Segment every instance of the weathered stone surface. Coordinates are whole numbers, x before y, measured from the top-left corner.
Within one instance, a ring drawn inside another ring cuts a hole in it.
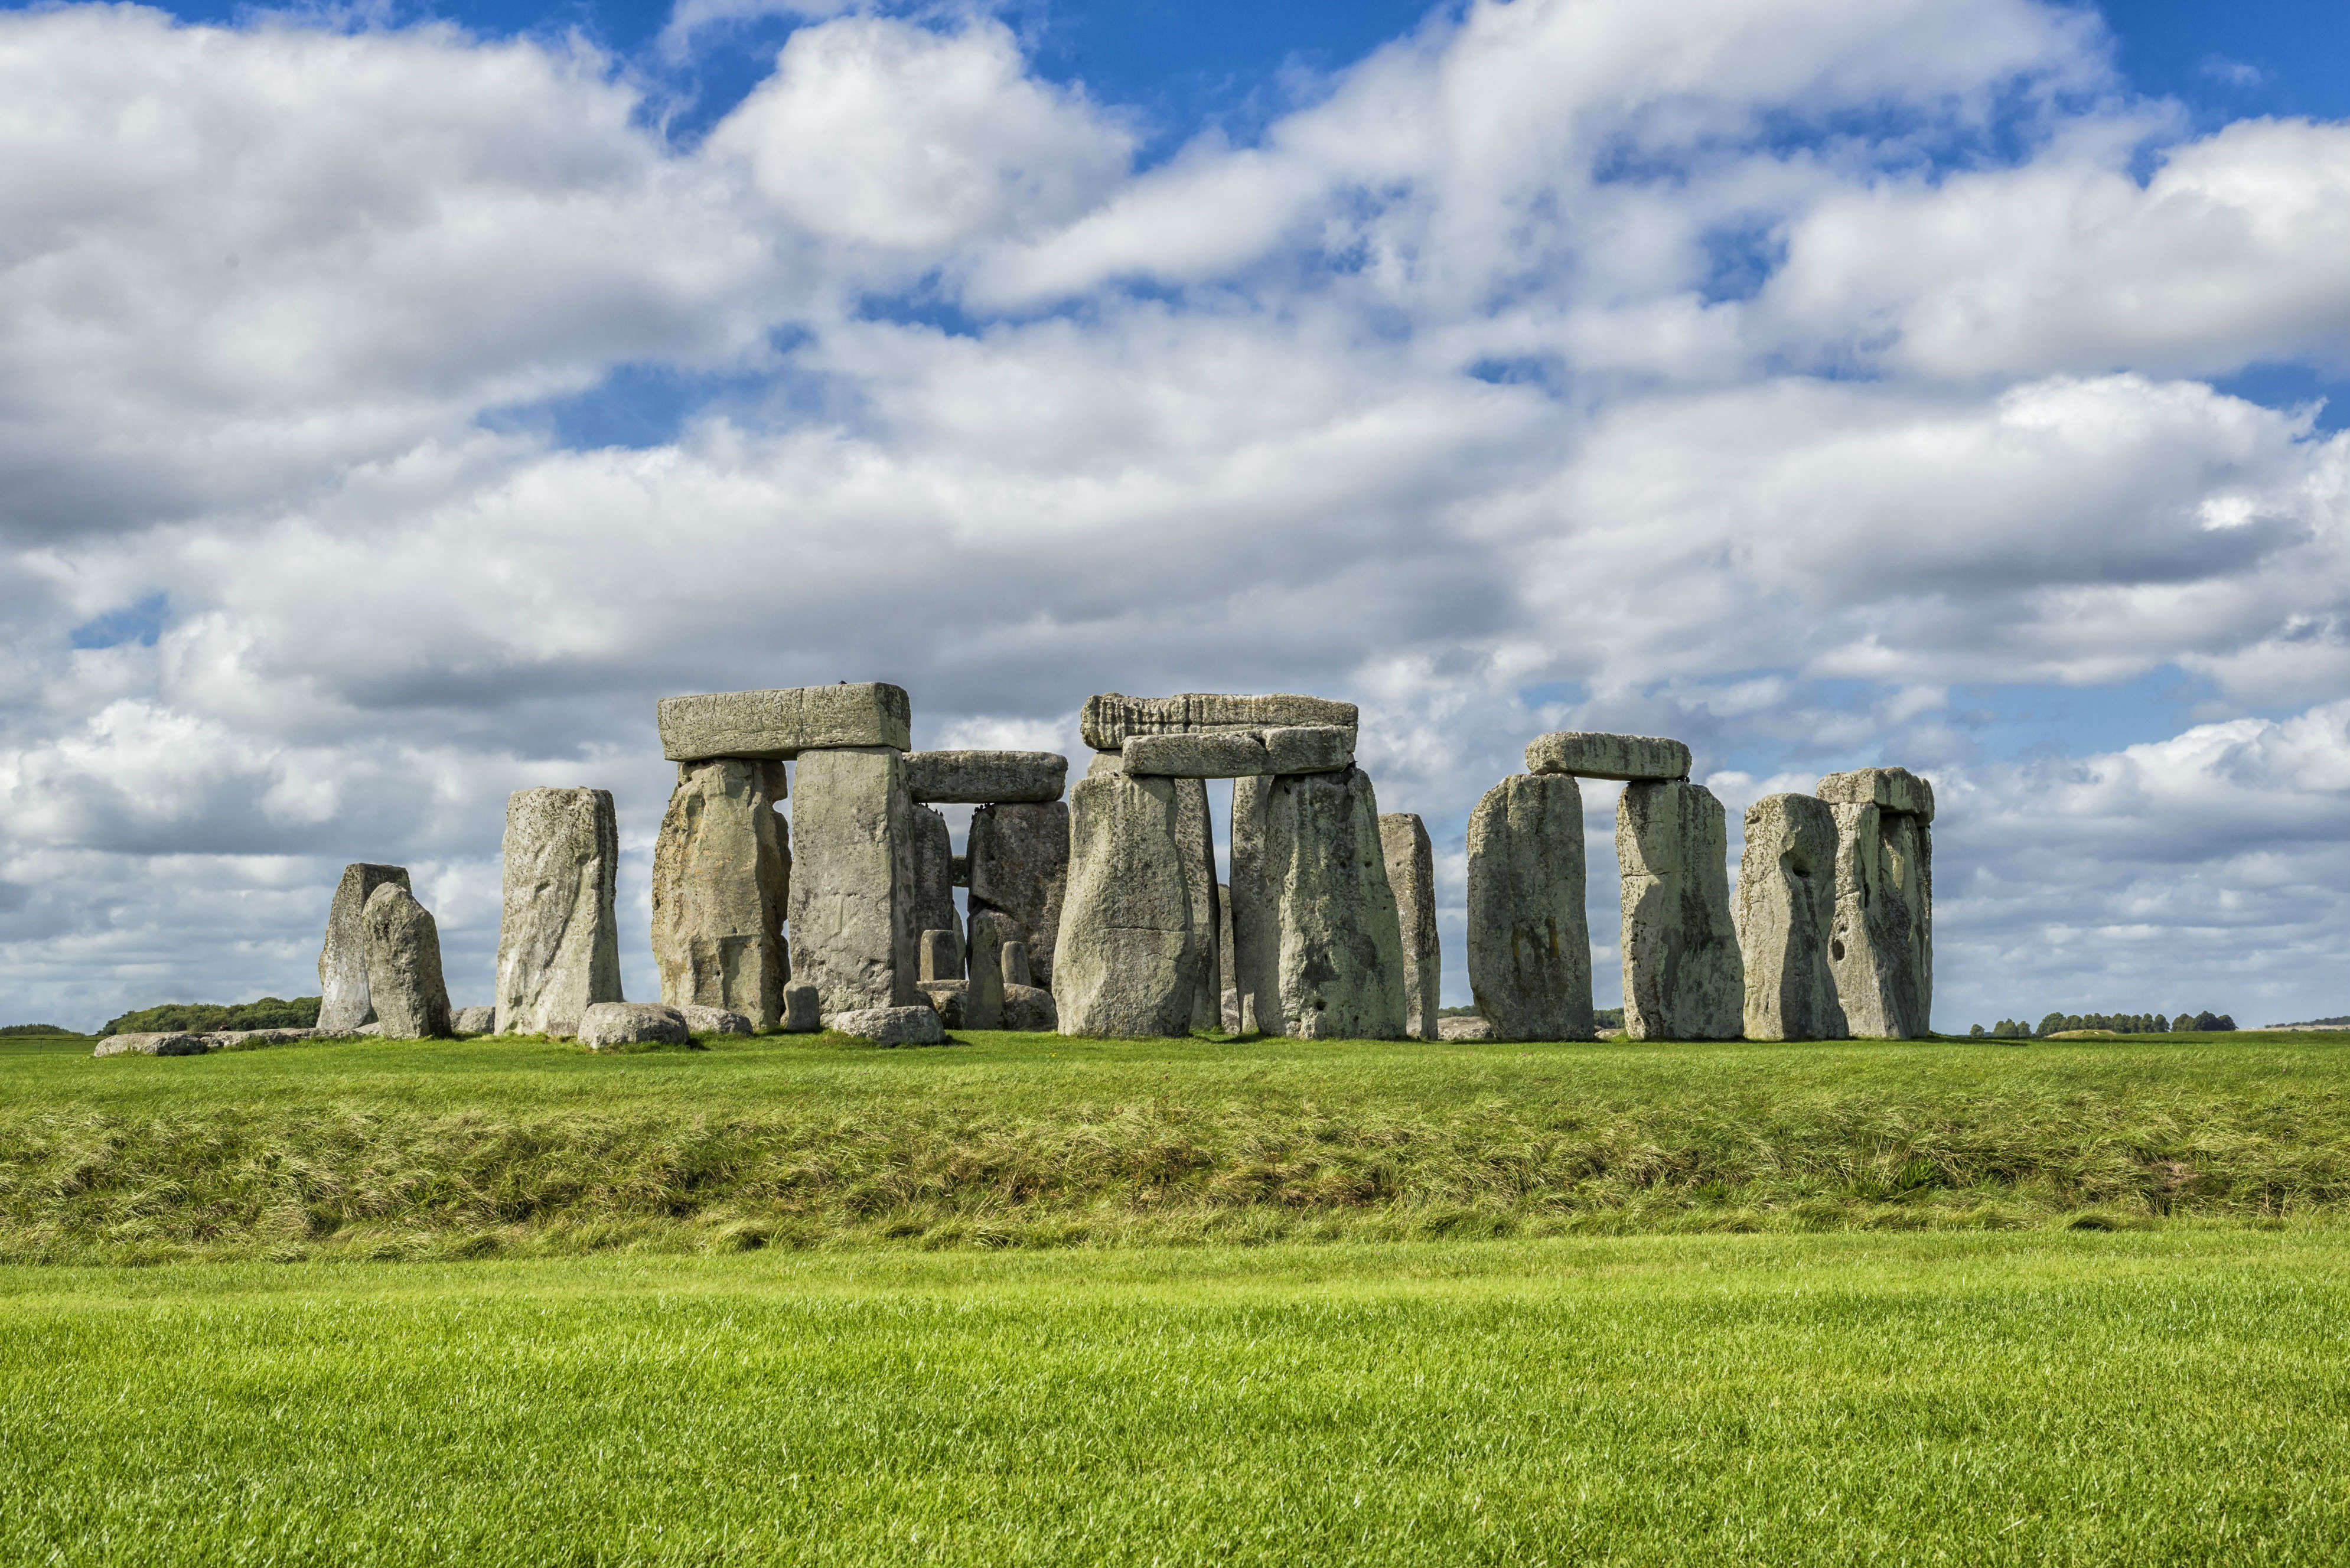
[[[1033,974],[1024,940],[1006,940],[1001,943],[1000,963],[1003,979],[1007,991],[1014,985],[1033,986]]]
[[[376,888],[388,883],[409,887],[408,870],[397,866],[359,863],[347,866],[333,897],[318,965],[321,996],[318,1027],[328,1034],[346,1034],[374,1017],[369,995],[365,941],[361,920],[366,903]]]
[[[1056,1033],[1058,1028],[1058,1016],[1052,993],[1038,987],[1007,983],[1005,989],[1003,1027],[1007,1030],[1026,1033]]]
[[[511,1033],[569,1035],[588,1005],[622,999],[615,896],[619,848],[616,815],[610,792],[588,788],[536,788],[515,792],[509,796],[503,848],[503,907],[497,961],[496,1007]]]
[[[784,992],[784,1012],[781,1026],[786,1033],[814,1033],[822,1028],[820,994],[814,984],[802,982],[785,985]]]
[[[965,1027],[991,1030],[1002,1028],[1004,982],[1001,964],[1001,951],[1006,931],[1014,925],[1009,917],[993,910],[974,911],[970,919],[968,971],[969,982],[964,1007]]]
[[[1744,967],[1743,1032],[1752,1040],[1844,1039],[1847,1029],[1829,958],[1834,922],[1837,829],[1833,807],[1816,797],[1783,793],[1761,798],[1744,813],[1744,842],[1733,909]]]
[[[973,813],[968,838],[970,871],[969,901],[972,910],[993,910],[1010,916],[1027,948],[1035,984],[1050,988],[1055,982],[1056,945],[1069,866],[1072,813],[1067,803],[1053,802],[985,806]]]
[[[1222,987],[1219,964],[1220,887],[1215,865],[1213,824],[1204,780],[1189,778],[1175,780],[1178,817],[1177,828],[1188,887],[1189,908],[1193,924],[1192,941],[1201,959],[1190,1027],[1197,1030],[1220,1027]]]
[[[1231,889],[1228,884],[1218,884],[1218,932],[1217,953],[1221,985],[1220,1024],[1228,1036],[1242,1033],[1242,1011],[1233,944],[1233,923]]]
[[[927,981],[918,982],[920,990],[927,999],[947,1030],[967,1028],[966,1005],[970,981],[962,979]]]
[[[1295,694],[1243,695],[1191,693],[1155,699],[1105,693],[1089,698],[1081,715],[1081,734],[1087,744],[1101,752],[1117,752],[1129,736],[1309,725],[1357,728],[1359,711],[1351,703]]]
[[[185,1032],[158,1032],[116,1034],[100,1039],[92,1051],[93,1057],[108,1057],[136,1054],[152,1056],[177,1056],[206,1054],[211,1047],[200,1035]]]
[[[1936,810],[1931,783],[1902,767],[1872,767],[1827,775],[1819,781],[1815,793],[1819,799],[1836,805],[1875,805],[1883,811],[1913,814],[1930,825]]]
[[[1133,778],[1120,774],[1090,776],[1076,784],[1069,805],[1069,860],[1050,980],[1062,1033],[1073,1035],[1129,1038],[1183,1035],[1189,1030],[1208,961],[1199,946],[1202,918],[1182,824],[1181,781],[1164,777]],[[975,853],[973,898],[978,900],[979,861]]]
[[[1872,804],[1831,805],[1837,826],[1835,913],[1829,951],[1837,993],[1851,1035],[1863,1038],[1918,1038],[1929,1033],[1932,987],[1930,829],[1921,815],[1885,811]]]
[[[1125,771],[1122,751],[1102,751],[1094,753],[1090,757],[1085,777],[1090,777],[1107,774],[1121,774]]]
[[[1378,823],[1388,879],[1396,898],[1400,930],[1407,1038],[1437,1039],[1437,1014],[1440,1001],[1441,963],[1435,898],[1432,845],[1421,818],[1415,814],[1382,814]]]
[[[827,1024],[833,1031],[863,1038],[881,1045],[924,1045],[943,1044],[945,1037],[942,1023],[936,1010],[928,1005],[907,1005],[843,1011],[828,1016]]]
[[[1046,802],[1060,800],[1066,785],[1068,760],[1061,754],[1043,752],[962,750],[908,753],[906,758],[908,791],[918,803],[973,804]]]
[[[388,882],[375,888],[362,914],[370,998],[387,1038],[443,1038],[452,1033],[452,1016],[444,983],[435,920],[401,883]]]
[[[650,1043],[686,1044],[690,1038],[688,1023],[681,1010],[660,1004],[608,1002],[592,1004],[582,1013],[576,1037],[592,1051],[600,1051],[621,1045]]]
[[[1235,785],[1232,879],[1235,947],[1244,1024],[1302,1038],[1399,1038],[1406,1023],[1402,943],[1394,894],[1387,878],[1375,794],[1367,774],[1348,771],[1283,776]]]
[[[825,1016],[845,1011],[905,1005],[918,995],[917,931],[911,924],[913,862],[909,804],[904,799],[901,754],[887,748],[809,751],[799,759],[794,815],[794,863],[789,904],[794,978],[817,986]]]
[[[942,815],[926,806],[912,805],[908,808],[913,872],[910,919],[917,934],[918,979],[960,979],[964,973],[962,919],[954,903],[951,829]],[[943,933],[943,950],[932,952],[928,945],[931,932]]]
[[[477,1034],[494,1033],[496,1012],[494,1006],[472,1006],[454,1010],[452,1027],[460,1034]]]
[[[952,887],[968,888],[969,884],[968,855],[955,855],[951,857]]]
[[[902,753],[910,747],[910,701],[903,689],[882,681],[803,688],[670,697],[659,701],[658,720],[665,757],[681,762],[723,757],[790,761],[808,750],[890,747]]]
[[[1544,734],[1530,743],[1525,752],[1528,772],[1537,774],[1566,774],[1622,781],[1687,779],[1692,758],[1685,743],[1671,739],[1601,733],[1562,732]]]
[[[276,1028],[255,1030],[206,1032],[200,1036],[206,1047],[213,1051],[245,1050],[295,1043],[317,1037],[316,1029]]]
[[[1437,1038],[1448,1041],[1490,1041],[1496,1038],[1493,1025],[1482,1017],[1468,1015],[1441,1016],[1437,1022]]]
[[[1471,816],[1467,836],[1467,964],[1474,1002],[1498,1040],[1588,1040],[1593,1029],[1589,937],[1585,902],[1586,863],[1581,793],[1574,777],[1564,774],[1519,774],[1505,779],[1487,793]]]
[[[1139,734],[1129,737],[1122,749],[1120,771],[1131,776],[1161,776],[1197,779],[1252,776],[1274,771],[1263,742],[1252,731]]]
[[[791,877],[790,824],[774,809],[785,794],[785,769],[780,763],[738,757],[682,763],[654,846],[651,888],[651,940],[665,1004],[709,1006],[738,1011],[764,1029],[780,1018],[782,989],[789,978],[789,956],[783,932]]]
[[[1726,825],[1722,806],[1706,787],[1687,783],[1649,781],[1627,784],[1617,805],[1617,847],[1622,883],[1622,947],[1626,1032],[1634,1040],[1721,1040],[1739,1038],[1742,1026],[1744,972],[1729,900]]]
[[[1307,725],[1268,728],[1261,736],[1268,760],[1267,772],[1277,774],[1340,771],[1354,765],[1357,731],[1351,725]]]
[[[753,1035],[756,1031],[753,1021],[742,1012],[723,1008],[688,1003],[674,1009],[682,1018],[689,1031],[695,1033],[719,1033],[741,1036]]]

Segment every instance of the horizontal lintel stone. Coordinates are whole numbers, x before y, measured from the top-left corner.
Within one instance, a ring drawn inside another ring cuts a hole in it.
[[[1048,802],[1060,799],[1065,789],[1068,763],[1066,756],[1054,753],[971,750],[908,753],[905,761],[905,778],[910,795],[915,803],[982,805]]]
[[[808,750],[886,746],[903,752],[910,747],[910,701],[903,688],[881,681],[824,686],[670,697],[659,702],[659,725],[665,757],[677,763],[726,757],[787,761]]]
[[[1357,732],[1353,726],[1326,725],[1302,725],[1268,728],[1262,737],[1269,760],[1268,773],[1287,775],[1341,771],[1354,764]]]
[[[1684,742],[1664,738],[1588,732],[1559,732],[1543,735],[1528,745],[1525,754],[1528,772],[1538,774],[1564,774],[1618,781],[1670,781],[1689,778],[1692,756]]]
[[[1245,731],[1129,735],[1122,746],[1122,772],[1130,776],[1159,776],[1191,778],[1228,778],[1261,775],[1272,771],[1266,747],[1255,732]]]
[[[1835,805],[1876,805],[1880,810],[1913,815],[1930,824],[1936,809],[1931,783],[1902,767],[1871,767],[1827,775],[1821,780],[1814,792],[1818,799]]]
[[[1087,700],[1081,717],[1081,731],[1086,742],[1098,751],[1118,751],[1129,736],[1265,729],[1292,726],[1341,726],[1352,731],[1359,722],[1356,704],[1304,695],[1281,693],[1255,695],[1187,693],[1163,698],[1135,698],[1118,693],[1101,693]]]

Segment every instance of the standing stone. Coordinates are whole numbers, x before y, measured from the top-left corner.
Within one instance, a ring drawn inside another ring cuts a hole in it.
[[[1033,987],[1033,974],[1024,940],[1006,940],[1001,943],[1000,966],[1007,994],[1014,987]]]
[[[1224,1033],[1230,1036],[1243,1033],[1241,1002],[1233,949],[1233,921],[1230,885],[1220,884],[1218,889],[1219,908],[1218,963],[1221,981],[1220,1021]]]
[[[362,916],[369,898],[378,887],[389,884],[409,888],[409,872],[399,866],[357,863],[347,866],[332,900],[318,965],[322,999],[317,1027],[323,1035],[346,1035],[377,1016],[370,1002]]]
[[[1182,828],[1183,808],[1174,779],[1106,774],[1082,779],[1071,792],[1066,884],[1053,960],[1052,990],[1063,1034],[1133,1038],[1183,1035],[1191,1027],[1207,959],[1200,950],[1201,913],[1194,909],[1196,880]],[[980,861],[973,856],[973,898],[978,900]]]
[[[814,1033],[823,1028],[820,998],[816,986],[805,982],[793,982],[784,988],[782,1029],[788,1033]]]
[[[1629,783],[1619,801],[1616,840],[1622,883],[1622,952],[1626,1032],[1634,1040],[1727,1040],[1740,1037],[1745,978],[1729,899],[1726,827],[1723,807],[1706,787],[1684,782]]]
[[[402,883],[388,882],[378,886],[369,897],[362,916],[369,992],[384,1038],[443,1038],[452,1033],[452,1015],[443,979],[436,923]]]
[[[993,910],[1010,916],[1027,946],[1035,985],[1050,989],[1055,983],[1057,941],[1069,869],[1072,838],[1070,805],[1058,802],[990,805],[974,812],[966,842],[970,909]]]
[[[1243,781],[1235,786],[1232,879],[1235,945],[1244,1026],[1300,1038],[1401,1038],[1406,1020],[1402,941],[1393,890],[1388,882],[1373,786],[1359,769]]]
[[[1756,801],[1745,813],[1742,859],[1734,911],[1744,970],[1743,1032],[1752,1040],[1844,1039],[1847,1028],[1829,957],[1834,924],[1837,826],[1833,807],[1813,796],[1779,793]]]
[[[1230,881],[1224,891],[1232,939],[1222,945],[1231,967],[1237,1025],[1227,1025],[1241,1033],[1278,1033],[1281,1011],[1277,986],[1280,946],[1280,909],[1278,888],[1271,875],[1266,840],[1268,810],[1273,782],[1269,776],[1236,780],[1232,814]]]
[[[1593,1036],[1590,954],[1586,903],[1586,860],[1581,792],[1573,775],[1513,774],[1489,791],[1472,814],[1467,834],[1467,957],[1471,985],[1480,1015],[1492,1023],[1496,1040],[1589,1041]]]
[[[911,922],[913,862],[900,753],[892,748],[804,751],[799,759],[794,823],[795,858],[789,892],[794,978],[817,986],[823,1013],[919,1004],[917,933]]]
[[[920,936],[919,981],[923,983],[962,980],[962,946],[959,933],[951,929],[925,929]]]
[[[1202,958],[1191,1023],[1192,1029],[1215,1029],[1221,1024],[1222,985],[1218,962],[1219,887],[1214,859],[1213,827],[1204,780],[1182,777],[1174,781],[1179,811],[1178,828],[1188,886],[1189,907],[1194,925],[1193,942]]]
[[[1860,1038],[1918,1038],[1929,1033],[1931,994],[1931,879],[1929,828],[1920,814],[1887,811],[1875,804],[1835,804],[1830,806],[1836,823],[1835,908],[1829,952],[1839,1000],[1851,1033]]]
[[[1002,963],[1002,951],[1011,922],[1010,918],[994,911],[983,910],[972,916],[968,963],[969,974],[964,1004],[964,1026],[973,1029],[995,1030],[1003,1027],[1005,981]]]
[[[1441,963],[1435,900],[1432,846],[1421,818],[1415,814],[1382,814],[1378,822],[1388,878],[1396,897],[1400,930],[1406,1008],[1406,1036],[1416,1039],[1438,1039],[1437,1013],[1440,1003]]]
[[[651,889],[651,940],[666,1005],[718,1007],[740,1012],[765,1030],[782,1019],[782,990],[790,977],[788,952],[783,933],[791,877],[790,824],[774,809],[786,791],[783,763],[744,758],[722,758],[682,764],[654,847]]]
[[[495,1008],[508,1033],[573,1035],[589,1005],[622,1000],[615,897],[619,845],[614,803],[609,791],[585,788],[537,788],[515,792],[509,796],[504,841],[503,898]]]
[[[951,947],[936,973],[929,972],[930,954],[924,953],[921,980],[946,980],[963,976],[962,918],[955,906],[951,830],[942,815],[924,805],[909,805],[909,826],[913,868],[911,920],[918,933],[944,932]]]

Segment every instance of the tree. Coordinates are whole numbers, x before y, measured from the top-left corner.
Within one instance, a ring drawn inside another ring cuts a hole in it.
[[[2036,1033],[2040,1037],[2047,1037],[2065,1028],[2066,1024],[2064,1015],[2058,1012],[2050,1012],[2041,1021]]]

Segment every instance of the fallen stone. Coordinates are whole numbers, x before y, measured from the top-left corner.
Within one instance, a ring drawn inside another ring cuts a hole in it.
[[[1131,776],[1159,776],[1200,779],[1252,776],[1274,771],[1264,744],[1253,732],[1239,732],[1137,734],[1124,743],[1120,771]]]
[[[1014,925],[1009,917],[993,910],[979,910],[971,916],[968,957],[968,982],[963,1011],[966,1027],[976,1030],[994,1030],[1002,1027],[1004,983],[1001,967],[1001,950],[1006,929]]]
[[[200,1037],[210,1050],[218,1051],[244,1050],[295,1043],[317,1037],[316,1029],[271,1028],[255,1030],[207,1032]]]
[[[904,798],[901,753],[887,748],[808,751],[798,761],[793,836],[795,854],[789,904],[794,979],[816,985],[825,1013],[905,1005],[918,994],[917,931],[911,924],[913,860],[909,804]]]
[[[473,1006],[455,1010],[452,1018],[452,1027],[456,1033],[463,1034],[479,1034],[495,1033],[495,1010],[494,1006]]]
[[[1536,774],[1565,774],[1621,781],[1677,780],[1688,778],[1692,760],[1688,747],[1679,741],[1662,738],[1599,733],[1563,732],[1543,735],[1528,745],[1525,753],[1528,772]]]
[[[363,912],[370,998],[386,1038],[437,1038],[450,1035],[453,1022],[443,980],[436,922],[401,883],[388,882],[375,888]]]
[[[1276,727],[1264,730],[1262,739],[1268,760],[1267,772],[1280,775],[1339,771],[1354,765],[1357,731],[1351,725],[1307,725]]]
[[[1744,988],[1743,966],[1730,907],[1725,816],[1720,803],[1705,786],[1677,782],[1637,782],[1627,785],[1619,800],[1616,837],[1622,888],[1622,950],[1626,1033],[1632,1040],[1730,1040],[1742,1033]]]
[[[204,1054],[212,1048],[200,1035],[185,1032],[156,1032],[118,1034],[99,1039],[91,1054],[100,1058],[135,1054],[151,1056],[178,1056]]]
[[[938,1012],[930,1005],[906,1005],[842,1011],[827,1017],[827,1026],[836,1032],[863,1038],[881,1046],[943,1044],[946,1033]]]
[[[748,1037],[757,1032],[752,1020],[741,1012],[723,1008],[688,1003],[674,1009],[682,1018],[689,1031],[693,1033],[719,1033]]]
[[[406,868],[396,866],[357,863],[346,867],[332,900],[318,964],[321,996],[318,1027],[328,1034],[346,1034],[374,1017],[369,995],[365,940],[361,920],[366,903],[376,888],[389,883],[406,888],[410,885]]]
[[[781,1026],[785,1033],[814,1033],[822,1029],[820,994],[812,983],[787,984],[784,992],[784,1012]]]
[[[1828,956],[1849,1033],[1859,1038],[1922,1038],[1929,1033],[1932,986],[1930,829],[1921,815],[1886,811],[1873,804],[1831,804],[1837,826],[1835,913]]]
[[[773,1027],[780,1018],[782,989],[789,980],[789,951],[783,933],[791,881],[790,825],[775,808],[786,792],[782,763],[738,757],[682,763],[654,846],[651,884],[651,938],[664,1003],[716,1007],[741,1012],[760,1028]]]
[[[1491,1041],[1496,1038],[1493,1026],[1489,1021],[1478,1016],[1456,1015],[1441,1017],[1437,1021],[1437,1038],[1448,1041]]]
[[[622,1045],[639,1044],[689,1044],[689,1025],[681,1010],[660,1004],[608,1002],[593,1004],[585,1011],[578,1024],[577,1039],[592,1051],[601,1051]]]
[[[1034,983],[1049,989],[1055,981],[1056,945],[1068,873],[1071,838],[1069,805],[1057,801],[1048,803],[1008,804],[982,807],[973,814],[968,837],[970,870],[969,904],[972,911],[992,910],[1009,916],[1027,948]]]
[[[1235,944],[1244,1023],[1263,1031],[1303,1038],[1401,1038],[1406,1022],[1402,944],[1395,895],[1388,881],[1373,789],[1367,774],[1350,770],[1246,781],[1235,787],[1232,878]]]
[[[1051,992],[1036,986],[1007,983],[1004,988],[1003,1028],[1009,1031],[1041,1033],[1055,1033],[1058,1029],[1058,1019],[1055,1001]]]
[[[1086,743],[1101,752],[1118,752],[1129,736],[1295,726],[1339,726],[1352,731],[1359,722],[1356,704],[1295,694],[1242,695],[1193,693],[1154,699],[1104,692],[1088,699],[1081,716],[1081,732]]]
[[[1060,799],[1065,790],[1068,762],[1062,754],[1042,752],[962,750],[908,753],[906,758],[907,785],[910,797],[918,803],[973,804],[1050,802]]]
[[[1438,1039],[1437,1016],[1440,1001],[1441,961],[1435,898],[1432,845],[1421,818],[1415,814],[1382,814],[1378,823],[1388,879],[1397,902],[1402,955],[1406,1037],[1417,1039]]]
[[[966,1028],[966,1009],[969,981],[963,979],[920,981],[919,987],[948,1031]]]
[[[1182,823],[1183,806],[1177,779],[1115,774],[1088,775],[1070,792],[1067,877],[1050,973],[1060,1032],[1071,1035],[1123,1038],[1184,1035],[1189,1030],[1208,958],[1200,950],[1201,917]],[[974,900],[980,898],[980,860],[974,851]]]
[[[670,697],[659,701],[658,721],[665,757],[677,763],[716,758],[792,760],[809,750],[889,747],[902,753],[910,747],[910,701],[903,688],[882,682],[843,683],[839,685]]]
[[[513,1033],[570,1035],[588,1005],[622,999],[615,897],[619,845],[611,793],[592,788],[536,788],[515,792],[508,799],[503,849],[503,904],[496,974],[498,1012]]]
[[[909,918],[917,935],[917,979],[955,979],[964,975],[962,920],[954,901],[951,830],[943,815],[927,806],[909,805],[909,826],[913,871]],[[931,932],[941,933],[944,940],[935,953],[925,947]]]
[[[1002,942],[1000,951],[1000,963],[1003,982],[1007,990],[1014,985],[1033,986],[1033,977],[1025,942],[1018,940],[1008,940]]]
[[[1913,815],[1930,824],[1936,809],[1931,783],[1902,767],[1874,767],[1827,775],[1819,781],[1815,793],[1819,799],[1836,805],[1874,805],[1883,811]]]
[[[1743,847],[1733,909],[1744,969],[1743,1033],[1751,1040],[1844,1039],[1847,1027],[1828,955],[1834,925],[1837,828],[1833,807],[1816,797],[1780,793],[1758,799],[1744,814]]]
[[[1579,784],[1566,774],[1519,774],[1505,779],[1487,793],[1471,816],[1467,836],[1467,966],[1475,1004],[1500,1041],[1587,1040],[1593,1028],[1583,814]]]

